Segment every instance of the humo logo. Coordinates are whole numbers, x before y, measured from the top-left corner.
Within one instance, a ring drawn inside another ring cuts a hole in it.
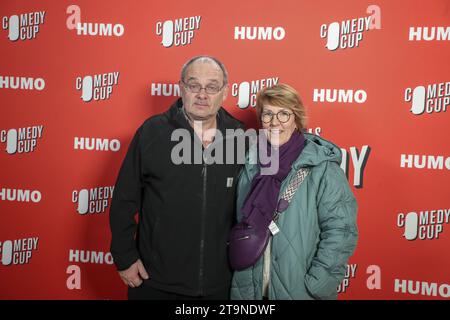
[[[176,97],[180,96],[180,89],[179,84],[158,83],[152,83],[151,86],[151,96],[161,96],[170,97],[174,96]]]
[[[411,103],[411,107],[410,111],[415,115],[421,115],[424,113],[428,114],[446,112],[448,107],[450,104],[450,82],[444,82],[446,83],[431,84],[427,86],[418,86],[414,88],[409,88],[405,89],[404,101]]]
[[[421,40],[430,41],[434,41],[432,40],[441,41],[450,41],[450,26],[446,27],[410,27],[409,32],[409,41],[423,41]]]
[[[358,90],[334,89],[314,89],[313,96],[313,102],[328,102],[332,103],[336,102],[341,103],[351,103],[355,102],[359,104],[365,103],[367,99],[367,95],[366,91],[360,89]]]
[[[8,37],[10,41],[25,40],[31,40],[36,38],[38,33],[40,29],[40,25],[44,23],[46,11],[39,11],[35,12],[17,15],[13,15],[9,17],[5,16],[2,19],[2,28],[9,31]]]
[[[358,148],[353,146],[349,148],[350,152],[345,149],[341,148],[342,158],[341,164],[341,168],[347,176],[347,180],[349,177],[349,152],[351,156],[351,160],[353,168],[353,183],[352,183],[355,188],[363,188],[364,174],[371,150],[371,147],[367,145],[363,145],[361,148],[361,152],[359,152]]]
[[[20,265],[27,264],[31,261],[33,251],[37,249],[39,238],[37,237],[30,237],[32,238],[27,238],[15,240],[6,240],[0,243],[1,263],[6,266],[13,265]]]
[[[445,283],[441,284],[435,283],[431,283],[422,281],[405,280],[395,279],[394,287],[394,291],[400,293],[405,293],[415,295],[431,296],[435,297],[450,298],[450,285]]]
[[[104,139],[98,138],[78,137],[74,137],[74,149],[77,150],[103,151],[111,151],[116,152],[120,150],[120,141],[117,139]]]
[[[123,36],[124,32],[124,27],[122,24],[100,23],[91,23],[81,22],[81,10],[79,6],[75,5],[71,5],[67,7],[66,13],[70,15],[69,16],[66,21],[66,25],[69,30],[77,29],[77,35],[100,36],[112,36],[119,37]]]
[[[442,233],[444,224],[448,224],[450,215],[450,209],[441,209],[437,210],[414,212],[410,212],[406,214],[400,212],[397,216],[397,225],[400,229],[404,227],[404,232],[403,236],[410,241],[418,239],[421,240],[427,240],[438,239],[440,234]]]
[[[326,48],[331,51],[339,49],[353,48],[358,47],[363,38],[364,32],[368,32],[370,30],[381,29],[381,9],[376,5],[370,5],[367,9],[367,13],[371,14],[370,16],[357,18],[340,22],[334,22],[328,25],[323,23],[320,28],[320,38],[327,38]]]
[[[351,265],[347,265],[346,271],[344,277],[344,278],[338,287],[337,290],[338,293],[345,293],[347,290],[350,284],[350,279],[352,279],[356,277],[357,264],[349,264]]]
[[[92,100],[98,101],[99,100],[106,100],[110,98],[113,91],[114,86],[118,85],[119,72],[112,72],[90,76],[78,77],[76,79],[76,90],[82,90],[81,99],[85,102],[89,102]]]
[[[234,39],[237,40],[283,40],[286,34],[285,29],[281,27],[260,27],[236,26],[234,30]]]
[[[258,80],[247,81],[240,83],[233,83],[231,87],[231,95],[234,97],[238,97],[237,105],[240,109],[244,109],[250,106],[255,108],[256,104],[256,96],[257,92],[266,87],[270,87],[277,84],[279,81],[279,77],[272,77]]]
[[[100,252],[84,250],[72,249],[70,249],[69,254],[69,262],[84,263],[101,264],[105,264],[112,265],[113,263],[113,258],[110,252]]]
[[[88,189],[83,189],[79,191],[76,190],[72,192],[72,202],[78,204],[77,212],[81,215],[96,213],[104,213],[107,208],[109,204],[109,200],[111,199],[113,194],[114,186],[107,186],[105,187],[99,187]]]
[[[44,79],[40,78],[23,77],[15,76],[0,76],[0,89],[10,89],[31,90],[35,90],[42,91],[45,87],[45,83]]]
[[[441,170],[445,169],[450,170],[450,157],[439,156],[427,155],[423,155],[401,154],[400,167],[403,168],[429,169],[435,169]]]
[[[5,130],[0,130],[0,142],[6,143],[6,151],[8,154],[25,153],[30,153],[35,151],[37,146],[38,139],[41,139],[43,135],[43,125],[38,125],[36,126],[26,127],[22,128]]]
[[[36,190],[11,189],[7,188],[1,188],[0,191],[0,200],[4,201],[31,202],[37,203],[41,201],[42,196],[40,191]]]
[[[194,38],[195,34],[200,28],[201,16],[194,16],[190,17],[181,18],[174,20],[167,20],[163,22],[158,21],[156,24],[156,35],[162,36],[161,44],[167,48],[173,46],[185,46],[191,44]]]

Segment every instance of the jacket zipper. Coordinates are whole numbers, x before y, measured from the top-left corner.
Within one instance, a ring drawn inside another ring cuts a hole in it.
[[[203,183],[203,197],[202,202],[201,225],[200,251],[199,262],[199,295],[203,295],[203,287],[204,265],[204,247],[205,225],[207,199],[206,197],[207,189],[207,165],[205,162],[202,169]]]
[[[267,246],[264,252],[263,265],[263,273],[262,290],[262,294],[263,298],[265,296],[269,298],[270,273],[271,271],[271,257],[272,253],[271,252],[272,238],[270,235],[269,240]]]

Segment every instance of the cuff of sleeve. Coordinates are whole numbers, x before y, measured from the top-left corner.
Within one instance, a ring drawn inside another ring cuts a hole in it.
[[[113,254],[114,262],[116,267],[118,271],[126,270],[127,269],[140,258],[139,253],[136,251],[138,250],[134,250],[130,252],[125,254]]]
[[[316,270],[318,274],[313,276],[312,274],[306,274],[305,279],[305,285],[310,294],[317,299],[324,300],[332,300],[337,299],[337,288],[339,284],[338,280],[331,276],[323,269]]]

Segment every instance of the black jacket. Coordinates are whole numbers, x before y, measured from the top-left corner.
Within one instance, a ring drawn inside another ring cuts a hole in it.
[[[173,149],[180,141],[171,141],[172,132],[179,128],[186,128],[190,134],[187,143],[202,150],[201,142],[185,118],[181,108],[183,103],[178,99],[167,112],[148,118],[137,131],[130,145],[117,178],[110,211],[110,225],[112,233],[111,252],[118,270],[125,270],[140,257],[150,277],[144,284],[159,289],[185,295],[209,295],[230,285],[231,273],[227,257],[227,237],[235,216],[235,188],[237,176],[241,167],[234,158],[234,164],[205,164],[203,158],[199,164],[174,164],[170,157]],[[242,124],[222,108],[218,112],[218,128],[224,136],[223,140],[215,138],[218,147],[225,141],[229,141],[230,136],[225,136],[225,129],[244,129]],[[228,148],[223,148],[223,158],[226,159]],[[134,218],[138,212],[138,225]],[[236,138],[231,137],[235,143]],[[193,153],[190,158],[194,160]]]

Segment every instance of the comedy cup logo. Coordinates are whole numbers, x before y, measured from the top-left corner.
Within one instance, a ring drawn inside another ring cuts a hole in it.
[[[40,30],[41,25],[44,23],[46,15],[46,11],[38,11],[36,12],[26,13],[18,15],[6,16],[2,17],[2,26],[3,30],[8,30],[8,39],[13,42],[20,40],[24,41],[27,40],[32,40],[36,38]]]
[[[381,10],[379,6],[375,5],[371,5],[367,7],[366,13],[372,14],[369,16],[365,16],[357,18],[345,20],[340,22],[333,22],[329,24],[322,24],[320,28],[320,38],[327,38],[326,48],[331,51],[334,51],[338,49],[346,49],[357,48],[363,40],[364,35],[370,30],[381,29]]]
[[[156,27],[155,29],[156,35],[162,37],[161,43],[166,49],[173,46],[177,47],[182,46],[186,46],[192,44],[196,33],[200,28],[202,16],[192,16],[190,17],[181,18],[173,20],[167,20],[163,22],[159,21],[156,23]]]

